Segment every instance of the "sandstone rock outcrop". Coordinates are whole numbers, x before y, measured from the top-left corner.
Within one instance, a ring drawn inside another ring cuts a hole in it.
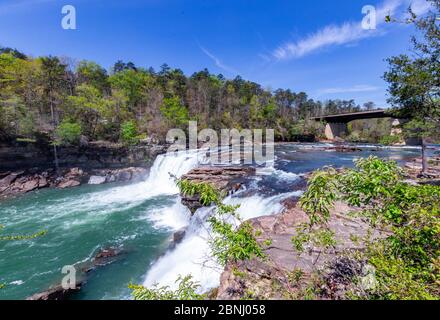
[[[116,261],[124,252],[124,251],[118,248],[111,247],[102,249],[97,253],[93,259],[78,267],[77,270],[81,272],[74,288],[64,288],[61,284],[50,287],[48,290],[35,294],[27,298],[26,300],[68,300],[72,294],[79,292],[86,283],[88,279],[89,274],[93,271],[98,268],[103,267]]]
[[[235,263],[229,263],[221,276],[221,284],[218,290],[217,299],[240,299],[252,292],[253,298],[266,299],[291,299],[295,294],[296,287],[292,285],[292,273],[299,270],[302,274],[302,280],[307,282],[315,271],[325,268],[330,263],[339,258],[342,253],[362,249],[362,244],[356,240],[366,236],[369,231],[369,226],[361,220],[352,218],[347,215],[353,209],[342,203],[338,203],[332,211],[329,225],[330,229],[334,231],[337,244],[333,250],[323,252],[320,248],[310,247],[302,254],[295,250],[291,240],[292,236],[296,234],[296,227],[302,223],[307,222],[308,218],[304,211],[297,206],[290,205],[283,213],[277,215],[262,217],[251,220],[252,224],[259,234],[257,240],[261,243],[269,238],[272,244],[264,250],[267,257],[265,261],[256,259]],[[375,230],[372,234],[372,238],[382,236],[381,232]]]
[[[196,183],[208,183],[221,193],[233,193],[239,190],[248,177],[252,176],[256,172],[255,168],[240,166],[235,167],[202,167],[194,169],[182,177],[183,180],[187,180]],[[189,208],[193,213],[202,206],[199,195],[191,197],[185,195],[181,195],[183,204]]]
[[[35,294],[27,298],[26,300],[40,300],[44,301],[53,300],[67,300],[71,294],[77,292],[81,289],[82,283],[83,282],[77,282],[75,288],[73,289],[68,288],[66,289],[61,286],[61,285],[53,287],[43,292]]]

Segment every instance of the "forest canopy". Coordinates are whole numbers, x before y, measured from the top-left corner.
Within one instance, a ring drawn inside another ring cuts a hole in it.
[[[210,128],[217,130],[224,128],[271,128],[275,130],[277,141],[293,141],[306,134],[319,138],[323,136],[323,124],[306,120],[314,116],[374,109],[372,101],[361,107],[352,100],[330,100],[322,102],[311,99],[306,93],[280,89],[273,91],[238,76],[232,80],[211,73],[206,69],[187,77],[181,69],[174,69],[165,64],[157,71],[140,67],[131,62],[117,61],[109,71],[93,61],[74,62],[72,59],[52,56],[31,58],[15,49],[0,47],[0,140],[18,138],[32,139],[39,135],[45,135],[59,144],[75,144],[83,136],[90,140],[100,140],[135,143],[148,136],[162,142],[170,128],[186,128],[188,119],[198,121],[199,129]],[[359,139],[372,137],[377,140],[389,130],[387,124],[380,123],[374,126],[356,125],[355,138]]]

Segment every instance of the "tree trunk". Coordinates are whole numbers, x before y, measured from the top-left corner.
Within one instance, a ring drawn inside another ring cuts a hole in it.
[[[426,142],[424,138],[422,138],[422,170],[421,174],[424,176],[428,174],[428,166],[427,149]]]
[[[57,148],[55,136],[56,124],[55,115],[52,97],[50,98],[50,102],[51,118],[54,132],[53,135],[53,142],[52,140],[53,146],[54,158],[56,173],[58,177],[60,175],[59,164]]]

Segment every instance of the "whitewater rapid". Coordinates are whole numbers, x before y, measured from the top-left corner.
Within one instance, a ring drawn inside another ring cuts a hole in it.
[[[186,229],[186,234],[182,242],[177,245],[173,250],[169,251],[150,266],[145,276],[144,286],[149,287],[156,285],[175,288],[177,279],[181,276],[191,275],[201,286],[200,291],[205,292],[219,285],[222,268],[216,262],[211,255],[209,244],[210,229],[207,219],[215,208],[201,208],[191,217],[189,210],[180,203],[180,197],[177,197],[176,201],[172,206],[149,213],[149,218],[157,228],[167,228],[173,230]],[[197,165],[200,154],[195,152],[174,158],[167,159],[174,156],[162,156],[156,160],[149,177],[143,185],[150,188],[152,184],[156,185],[161,192],[178,192],[175,185],[174,181],[170,180],[168,172],[176,176],[181,176]],[[301,192],[290,192],[274,196],[266,197],[256,194],[242,198],[240,193],[228,197],[223,201],[228,204],[239,205],[238,213],[242,219],[246,220],[262,216],[280,213],[283,209],[282,201],[291,196],[299,196]],[[281,180],[298,180],[298,175],[276,169],[272,166],[257,170],[256,181],[262,176],[274,175]],[[159,186],[162,182],[166,186]],[[172,163],[172,167],[167,166]]]

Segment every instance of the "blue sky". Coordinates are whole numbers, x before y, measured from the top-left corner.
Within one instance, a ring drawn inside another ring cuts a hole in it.
[[[221,73],[230,78],[240,75],[246,79],[260,83],[267,88],[289,88],[296,92],[305,91],[315,99],[354,98],[359,104],[372,100],[379,106],[386,106],[386,84],[381,78],[387,67],[385,58],[405,52],[410,48],[409,37],[415,32],[410,26],[382,23],[384,16],[389,13],[399,17],[410,4],[419,13],[427,12],[426,0],[308,0],[304,1],[292,0],[275,1],[243,0],[118,0],[0,0],[0,45],[13,47],[33,56],[49,54],[96,61],[107,68],[111,67],[116,60],[132,61],[140,66],[157,68],[164,63],[181,69],[188,75],[205,67],[215,73]],[[377,30],[364,30],[359,27],[363,18],[362,9],[364,5],[375,5],[378,17]],[[77,30],[65,30],[61,27],[62,7],[69,4],[75,6],[77,13]]]

